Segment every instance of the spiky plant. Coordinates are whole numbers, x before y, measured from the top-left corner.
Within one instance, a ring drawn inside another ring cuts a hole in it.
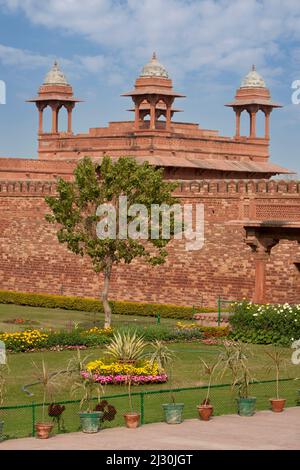
[[[127,330],[127,331],[118,332],[114,333],[113,337],[110,343],[106,346],[105,354],[111,358],[116,361],[129,362],[137,362],[145,357],[145,350],[147,343],[142,336],[138,335],[136,330],[134,331]]]

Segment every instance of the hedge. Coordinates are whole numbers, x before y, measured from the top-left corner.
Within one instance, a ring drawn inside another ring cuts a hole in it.
[[[103,312],[102,302],[96,299],[72,296],[66,296],[35,293],[26,293],[10,291],[0,291],[0,304],[11,304],[49,308],[58,308],[62,309],[92,312]],[[213,308],[198,308],[179,306],[168,304],[152,304],[137,302],[115,301],[110,301],[113,314],[141,316],[155,316],[158,314],[163,318],[188,319],[192,319],[194,312],[200,312],[207,313],[217,311]]]

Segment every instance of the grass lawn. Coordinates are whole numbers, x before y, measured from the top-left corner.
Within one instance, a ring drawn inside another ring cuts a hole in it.
[[[41,391],[36,387],[32,387],[33,397],[29,397],[20,389],[23,385],[34,381],[32,361],[40,364],[43,357],[53,371],[65,368],[75,351],[51,352],[21,353],[9,355],[9,365],[8,390],[6,404],[28,404],[41,401]],[[173,387],[189,387],[205,385],[206,379],[200,372],[200,357],[207,361],[211,360],[218,352],[219,347],[205,345],[199,342],[191,343],[173,343],[169,345],[176,354],[174,373]],[[32,410],[28,408],[9,411],[4,411],[2,415],[5,422],[5,432],[11,437],[17,437],[29,435],[32,431]],[[151,422],[164,420],[160,404],[171,401],[168,392],[152,395],[145,395],[145,422]],[[270,380],[274,378],[274,374],[267,374],[268,357],[263,353],[269,346],[250,345],[254,356],[250,361],[256,380]],[[229,388],[216,388],[212,390],[212,400],[215,410],[215,415],[235,412],[236,408],[234,398]],[[183,391],[176,393],[176,401],[185,403],[184,417],[189,418],[197,416],[196,406],[205,396],[205,390],[197,390],[195,391]],[[269,407],[269,399],[275,395],[275,384],[256,384],[252,386],[251,394],[257,397],[257,409],[265,409]],[[281,383],[281,395],[287,399],[287,406],[293,406],[297,397],[297,391],[300,386],[300,380],[294,380]],[[106,422],[103,426],[114,426],[123,425],[123,413],[128,410],[128,398],[110,398],[109,401],[116,406],[118,412],[115,420],[111,423]],[[78,430],[78,404],[68,404],[64,413],[65,424],[68,431]],[[293,365],[290,360],[291,350],[287,348],[281,348],[287,360],[287,368],[281,376],[295,378],[300,377],[300,366]],[[132,388],[134,392],[146,390],[168,389],[170,384],[137,386]],[[124,386],[108,386],[105,390],[105,395],[114,395],[127,392]],[[98,348],[82,351],[82,356],[89,354],[91,359],[100,357],[104,351]],[[55,397],[57,401],[70,399],[69,390],[61,390]],[[229,376],[215,378],[215,383],[229,383]],[[140,397],[134,397],[135,407],[140,409]],[[40,419],[40,408],[35,419]]]
[[[96,325],[103,326],[104,322],[104,313],[76,311],[72,310],[56,309],[24,306],[20,306],[11,304],[0,304],[0,331],[5,332],[11,332],[23,330],[30,328],[39,328],[61,330],[72,327],[76,323],[80,327],[85,328],[89,328]],[[113,315],[113,325],[119,325],[134,324],[138,325],[155,324],[157,320],[156,317],[146,317],[130,315]],[[160,322],[165,325],[174,325],[179,320],[164,318]],[[14,320],[20,318],[27,321],[25,323],[19,324],[10,323]]]

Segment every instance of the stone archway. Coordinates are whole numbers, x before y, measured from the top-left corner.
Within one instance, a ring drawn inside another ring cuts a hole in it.
[[[263,303],[265,299],[266,264],[269,259],[272,248],[278,244],[280,240],[286,240],[297,241],[300,245],[300,223],[296,222],[284,222],[269,221],[265,222],[259,222],[247,223],[244,227],[246,234],[245,241],[251,248],[254,254],[255,266],[255,286],[253,298],[253,302],[258,303]]]

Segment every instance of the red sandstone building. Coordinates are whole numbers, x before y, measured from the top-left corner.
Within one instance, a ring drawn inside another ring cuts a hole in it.
[[[44,200],[45,195],[54,192],[57,177],[71,178],[77,160],[87,155],[100,161],[105,154],[114,157],[129,155],[142,162],[148,161],[155,166],[164,168],[166,178],[179,181],[177,193],[183,202],[205,203],[205,243],[202,250],[187,252],[182,241],[172,241],[169,245],[170,254],[165,265],[153,268],[138,261],[129,266],[118,266],[113,273],[111,295],[114,299],[168,303],[186,305],[214,305],[218,296],[227,299],[251,298],[259,302],[300,302],[300,248],[300,182],[288,180],[271,180],[272,176],[291,172],[269,161],[269,145],[270,113],[280,104],[273,102],[264,81],[254,68],[245,77],[232,102],[225,105],[232,108],[236,117],[236,131],[233,137],[219,136],[218,131],[205,129],[196,124],[179,122],[174,118],[180,110],[174,101],[184,96],[175,91],[166,70],[158,61],[154,53],[150,62],[144,66],[132,90],[122,96],[132,97],[134,119],[129,121],[112,122],[105,128],[91,128],[88,133],[76,134],[72,133],[72,115],[78,99],[74,97],[72,88],[56,63],[47,75],[35,98],[28,100],[36,104],[39,116],[38,139],[38,159],[0,158],[1,249],[0,256],[0,289],[53,293],[96,297],[99,293],[99,280],[86,261],[75,256],[57,242],[54,228],[45,222],[44,216],[47,210]],[[52,111],[52,132],[43,132],[43,112],[48,105]],[[265,115],[264,137],[257,137],[256,116],[260,110]],[[242,112],[249,114],[249,136],[241,136],[240,121]],[[60,109],[67,109],[68,119],[67,132],[59,132]]]

